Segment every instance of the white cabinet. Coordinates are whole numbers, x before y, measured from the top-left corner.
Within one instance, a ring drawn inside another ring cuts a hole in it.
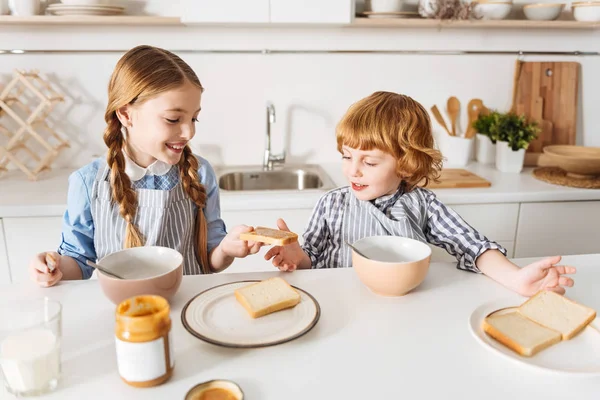
[[[599,239],[600,227],[600,202],[596,201],[578,202],[526,203],[522,204],[519,217],[519,227],[516,240],[515,257],[543,257],[555,255],[566,255],[596,253],[600,252],[600,243]]]
[[[348,23],[352,22],[354,14],[354,0],[296,0],[292,1],[288,0],[270,0],[270,22],[275,23]]]
[[[11,282],[10,272],[7,254],[4,234],[3,223],[2,219],[0,219],[0,285],[7,284]]]
[[[277,218],[283,218],[291,231],[297,233],[301,242],[301,236],[304,231],[312,213],[312,209],[283,209],[281,210],[260,210],[238,211],[223,211],[221,216],[225,222],[228,231],[238,225],[261,226],[276,228]],[[264,255],[271,246],[264,246],[259,253],[243,258],[236,258],[233,263],[225,272],[244,272],[271,271],[275,270],[270,261],[264,260]]]
[[[46,251],[56,251],[61,242],[62,217],[31,217],[29,218],[4,218],[3,221],[8,259],[12,279],[12,283],[22,282],[28,279],[28,267],[32,258],[38,253]]]
[[[498,204],[483,204],[451,205],[449,206],[455,211],[470,225],[491,240],[496,241],[514,241],[516,233],[519,210],[519,203],[508,203],[502,204]]]
[[[269,14],[269,0],[183,0],[182,5],[182,22],[190,24],[193,23],[268,23],[270,19]]]

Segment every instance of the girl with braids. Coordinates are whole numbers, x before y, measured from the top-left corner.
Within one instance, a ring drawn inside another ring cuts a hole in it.
[[[214,171],[206,160],[193,155],[188,143],[194,136],[203,88],[195,73],[181,58],[165,50],[148,46],[139,46],[130,50],[118,62],[108,85],[108,103],[105,114],[106,128],[103,139],[108,149],[106,159],[98,159],[70,175],[67,208],[63,221],[62,242],[57,252],[37,254],[30,266],[31,278],[42,286],[51,286],[62,279],[89,279],[94,270],[86,264],[87,259],[94,261],[120,249],[148,245],[166,246],[177,250],[184,256],[184,275],[218,272],[228,267],[235,257],[243,257],[258,252],[262,244],[239,240],[239,233],[253,231],[253,227],[239,226],[226,233],[225,225],[220,216],[219,192]],[[55,259],[55,265],[47,265],[47,259]]]

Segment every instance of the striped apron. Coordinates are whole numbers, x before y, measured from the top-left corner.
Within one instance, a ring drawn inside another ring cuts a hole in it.
[[[422,207],[408,210],[407,207],[393,207],[397,200],[400,194],[398,193],[388,200],[387,206],[378,208],[369,201],[364,201],[358,200],[352,193],[349,197],[349,204],[343,215],[342,225],[341,256],[341,265],[350,267],[352,263],[351,249],[345,245],[344,241],[352,243],[366,237],[384,235],[406,237],[427,243],[422,227],[413,226],[414,221],[420,221],[425,219],[417,217],[413,218],[408,218],[407,213],[424,213],[427,211]]]
[[[180,182],[170,190],[136,189],[138,201],[138,207],[134,222],[139,229],[146,241],[145,246],[159,246],[172,248],[180,252],[183,256],[184,263],[183,268],[184,275],[192,275],[201,274],[201,269],[196,259],[194,247],[194,231],[197,207],[185,193]],[[111,186],[109,180],[110,170],[105,161],[99,168],[92,190],[91,209],[94,225],[94,244],[98,260],[109,254],[123,249],[126,227],[126,223],[119,213],[119,205],[113,202]]]

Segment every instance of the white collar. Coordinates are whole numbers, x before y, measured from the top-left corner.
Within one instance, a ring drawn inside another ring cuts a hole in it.
[[[146,168],[142,167],[137,164],[123,151],[125,162],[125,172],[129,177],[133,181],[137,181],[141,179],[146,175],[155,175],[160,176],[164,175],[170,171],[173,166],[164,162],[157,160],[147,167]]]

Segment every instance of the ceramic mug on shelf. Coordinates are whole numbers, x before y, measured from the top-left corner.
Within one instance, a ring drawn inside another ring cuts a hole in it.
[[[13,15],[18,16],[23,16],[21,17],[29,16],[38,15],[40,11],[40,0],[8,0],[9,7]]]

